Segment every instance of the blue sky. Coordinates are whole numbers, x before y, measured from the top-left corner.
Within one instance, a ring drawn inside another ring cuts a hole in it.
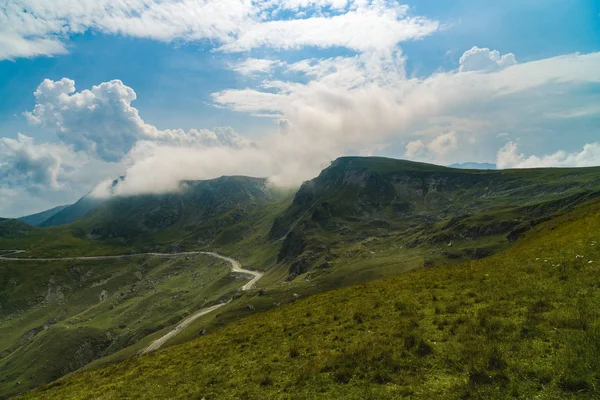
[[[122,173],[129,177],[117,194],[152,193],[176,189],[179,179],[203,179],[225,174],[267,175],[276,184],[293,185],[313,176],[333,158],[346,154],[383,155],[444,164],[472,161],[496,162],[503,168],[600,164],[600,2],[589,0],[453,1],[418,0],[407,2],[365,0],[173,1],[130,1],[127,6],[116,0],[81,1],[67,0],[59,7],[51,1],[18,0],[0,6],[0,151],[0,216],[17,216],[72,202],[92,189],[98,195],[111,195],[103,183]]]

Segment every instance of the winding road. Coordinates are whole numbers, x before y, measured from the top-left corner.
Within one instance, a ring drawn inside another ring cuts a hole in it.
[[[251,280],[242,286],[241,290],[246,291],[252,289],[256,283],[263,275],[261,272],[248,270],[243,268],[240,262],[234,259],[214,252],[202,251],[195,251],[175,253],[142,253],[122,255],[75,257],[43,258],[29,258],[7,257],[25,252],[24,250],[0,250],[6,253],[0,255],[0,260],[19,261],[54,261],[77,260],[100,260],[130,258],[146,255],[160,257],[176,257],[190,255],[208,255],[222,260],[228,262],[231,266],[231,272],[244,274],[253,276]],[[149,353],[158,349],[166,342],[175,336],[195,320],[200,317],[208,314],[229,303],[232,300],[202,309],[184,319],[172,330],[163,336],[155,340],[146,348],[140,353],[144,354]]]

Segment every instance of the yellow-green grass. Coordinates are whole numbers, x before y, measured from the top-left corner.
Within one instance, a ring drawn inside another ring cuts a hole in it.
[[[303,399],[364,398],[480,399],[530,398],[549,399],[598,398],[600,391],[600,219],[600,203],[577,207],[574,212],[538,226],[511,248],[485,259],[452,266],[418,270],[395,277],[315,295],[280,308],[251,316],[189,342],[105,368],[72,375],[28,394],[24,398],[99,399],[145,398],[252,399],[277,398]]]
[[[230,266],[212,257],[199,255],[165,259],[145,256],[127,259],[62,261],[14,261],[0,260],[1,289],[0,330],[0,397],[20,392],[51,381],[83,366],[97,358],[110,355],[124,348],[140,349],[134,345],[167,331],[187,315],[224,297],[230,297],[242,283],[229,274]]]

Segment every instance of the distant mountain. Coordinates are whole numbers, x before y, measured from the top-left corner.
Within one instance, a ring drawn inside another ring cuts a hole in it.
[[[64,209],[70,206],[68,205],[61,205],[45,211],[38,213],[25,216],[18,218],[20,220],[29,224],[33,226],[41,226],[45,221]]]
[[[88,194],[80,199],[75,203],[64,208],[38,225],[41,227],[58,226],[68,224],[77,220],[85,216],[105,201],[103,199],[93,198]]]
[[[75,203],[66,207],[53,215],[41,223],[39,226],[44,227],[66,225],[84,217],[103,203],[104,203],[105,199],[92,197],[89,192]],[[126,177],[122,176],[112,181],[112,186],[114,187]]]
[[[466,162],[464,163],[456,163],[448,166],[451,168],[465,169],[469,169],[490,170],[494,170],[497,169],[497,165],[492,163],[484,163],[470,162]]]
[[[268,203],[275,198],[265,179],[240,176],[225,176],[211,180],[182,182],[181,191],[155,195],[116,196],[96,205],[85,217],[72,224],[74,229],[92,239],[111,239],[128,240],[157,233],[166,230],[169,234],[162,234],[173,239],[192,236],[199,240],[214,238],[222,231],[246,220],[249,213],[258,207]]]

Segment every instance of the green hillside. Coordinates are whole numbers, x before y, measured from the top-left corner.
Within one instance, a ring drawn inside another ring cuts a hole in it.
[[[30,225],[24,222],[17,219],[12,219],[0,218],[0,241],[4,240],[8,241],[27,236],[33,229]],[[14,248],[4,247],[7,249],[12,249]]]
[[[309,272],[309,276],[319,276],[325,273],[320,266],[345,264],[363,256],[366,250],[388,252],[395,248],[421,259],[419,266],[432,266],[487,256],[505,247],[532,226],[554,215],[600,195],[600,168],[512,170],[504,171],[476,170],[464,170],[378,157],[344,157],[335,161],[316,178],[303,184],[287,211],[276,218],[270,232],[270,240],[283,242],[277,260],[289,264],[290,279]],[[379,243],[378,250],[365,249],[374,242]]]
[[[319,294],[278,309],[254,315],[190,342],[106,368],[75,374],[29,394],[25,398],[99,399],[152,398],[260,399],[265,398],[391,398],[503,399],[508,398],[587,399],[600,397],[600,287],[598,283],[600,256],[600,201],[576,207],[573,212],[536,226],[512,247],[494,256],[458,265],[413,271],[396,277]]]
[[[0,370],[2,374],[0,381],[0,395],[14,394],[51,381],[84,366],[90,362],[135,344],[148,335],[173,325],[192,312],[232,296],[240,286],[238,279],[230,274],[228,265],[207,256],[188,256],[165,259],[159,257],[141,256],[127,259],[71,261],[19,262],[0,260]]]
[[[257,234],[256,225],[268,215],[269,221],[260,232],[261,237],[266,235],[274,216],[290,203],[290,197],[287,191],[275,189],[268,186],[265,179],[244,177],[222,177],[213,180],[182,182],[182,191],[160,195],[117,196],[107,200],[93,199],[85,196],[73,205],[66,208],[47,221],[48,227],[23,229],[21,234],[3,235],[0,225],[0,248],[28,250],[20,257],[57,257],[111,254],[125,254],[133,252],[165,251],[169,252],[210,248],[233,244]],[[56,223],[58,219],[72,220],[69,224]]]
[[[481,266],[499,258],[493,254],[509,255],[529,239],[522,239],[584,203],[592,202],[600,193],[600,168],[511,170],[465,170],[377,157],[342,157],[294,192],[272,188],[264,179],[235,176],[204,181],[182,182],[181,191],[159,195],[117,196],[97,202],[73,222],[59,226],[36,228],[16,220],[0,220],[0,249],[26,250],[18,258],[91,256],[156,252],[173,253],[198,250],[216,251],[236,259],[249,268],[265,272],[254,291],[236,293],[241,285],[223,264],[198,256],[164,260],[145,256],[114,260],[12,261],[0,259],[0,371],[7,371],[5,379],[0,379],[0,395],[20,393],[79,369],[90,369],[129,359],[177,325],[186,315],[222,300],[232,300],[215,312],[200,317],[164,344],[167,348],[196,338],[199,332],[212,333],[244,319],[323,292],[348,287],[356,289],[356,285],[413,271],[400,279],[435,275],[439,265],[446,271],[470,261],[481,260]],[[65,218],[74,216],[90,202],[88,196],[62,211]],[[106,288],[110,301],[98,298]],[[450,287],[445,295],[450,298],[454,287]]]

